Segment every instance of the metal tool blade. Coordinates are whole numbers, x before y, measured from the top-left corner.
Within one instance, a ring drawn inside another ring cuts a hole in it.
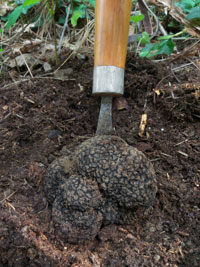
[[[101,99],[101,104],[98,121],[96,134],[100,135],[104,134],[108,134],[112,133],[113,129],[112,124],[112,96],[102,96]]]

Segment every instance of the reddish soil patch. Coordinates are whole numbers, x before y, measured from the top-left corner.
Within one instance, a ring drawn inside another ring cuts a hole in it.
[[[200,258],[200,196],[199,192],[200,178],[200,102],[198,98],[199,88],[197,68],[189,69],[176,73],[175,78],[169,71],[168,64],[157,66],[148,61],[139,60],[132,57],[127,62],[124,97],[128,104],[123,110],[118,107],[119,102],[116,98],[113,109],[113,122],[115,129],[115,134],[125,139],[127,143],[136,147],[147,155],[153,164],[158,178],[158,191],[155,204],[150,214],[147,218],[139,214],[135,215],[135,225],[131,226],[110,225],[102,228],[96,239],[82,246],[65,243],[56,236],[51,217],[51,209],[48,204],[42,189],[42,179],[48,165],[55,158],[61,155],[63,146],[72,149],[86,139],[95,135],[99,109],[100,99],[92,97],[91,93],[92,81],[92,60],[84,61],[73,60],[68,67],[73,67],[73,73],[68,81],[62,81],[47,79],[35,79],[6,88],[2,87],[13,81],[1,80],[0,118],[0,266],[114,266],[199,266]],[[146,131],[141,138],[138,134],[141,117],[143,113],[147,113],[147,120]]]

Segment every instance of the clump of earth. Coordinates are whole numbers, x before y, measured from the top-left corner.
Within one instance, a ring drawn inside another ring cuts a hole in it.
[[[72,243],[78,243],[94,239],[103,225],[114,224],[132,224],[134,221],[134,214],[138,208],[142,212],[151,208],[154,202],[157,190],[156,176],[152,165],[142,152],[129,145],[121,138],[114,136],[103,135],[101,136],[96,136],[80,144],[77,148],[75,152],[61,157],[53,161],[49,166],[43,180],[43,188],[48,201],[52,206],[52,216],[55,226],[56,232],[66,241]]]

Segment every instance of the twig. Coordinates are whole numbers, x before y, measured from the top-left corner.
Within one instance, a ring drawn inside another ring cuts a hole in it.
[[[143,3],[147,10],[151,13],[155,20],[156,24],[156,28],[151,37],[151,39],[156,36],[159,28],[159,20],[155,14],[148,6],[145,1],[146,0],[142,0]]]
[[[180,83],[180,79],[175,75],[175,73],[172,68],[172,64],[170,64],[170,69],[172,74],[177,81],[178,82]],[[172,96],[172,98],[173,98],[173,97]]]
[[[189,59],[187,60],[191,62],[191,64],[193,64],[200,72],[200,69],[190,58],[186,57],[186,59]]]
[[[17,189],[17,190],[13,192],[8,196],[4,198],[4,199],[0,201],[0,203],[2,203],[6,200],[7,200],[16,193],[19,189]]]
[[[172,58],[170,62],[171,62],[177,59],[178,58],[182,57],[183,56],[194,47],[199,43],[200,43],[200,40],[199,40],[193,44],[187,49],[177,55],[173,58]]]
[[[173,145],[174,146],[178,146],[188,141],[188,139],[186,139],[178,143]]]
[[[70,59],[73,54],[75,54],[74,50],[61,65],[53,72],[54,74],[64,65],[65,65],[66,62]]]
[[[189,157],[188,154],[185,153],[181,151],[177,151],[178,153],[186,157],[187,159]]]
[[[175,72],[180,70],[188,66],[193,65],[194,65],[192,61],[191,63],[184,64],[178,67],[171,69],[172,71],[176,71]]]
[[[23,54],[21,52],[19,48],[19,52],[22,57],[27,68],[29,73],[30,73],[31,78],[35,78],[34,77],[25,59]]]
[[[4,118],[0,120],[0,124],[4,122],[11,114],[12,113],[8,113],[7,116],[6,114]]]
[[[160,152],[160,154],[161,154],[168,157],[172,157],[172,156],[165,153]]]
[[[161,32],[164,36],[168,35],[168,34],[160,22],[159,23],[159,27]]]
[[[48,79],[52,80],[67,81],[76,81],[76,79],[74,78],[68,78],[64,79],[53,77],[45,76],[41,76],[39,77],[35,77],[35,79]]]
[[[160,86],[163,81],[167,78],[171,76],[170,75],[166,75],[168,76],[163,77],[158,83],[155,87],[155,89],[160,89]]]
[[[62,44],[63,40],[64,34],[68,25],[69,13],[70,13],[71,5],[70,3],[67,10],[67,12],[66,16],[65,21],[62,32],[59,43],[58,50],[58,54],[60,54]]]
[[[145,29],[145,30],[149,35],[153,35],[153,33],[152,24],[148,13],[149,9],[145,1],[146,0],[138,0],[138,4],[141,12],[144,16],[143,22]]]
[[[9,89],[9,88],[14,86],[15,85],[19,84],[23,82],[29,81],[31,79],[23,79],[25,80],[21,79],[23,80],[17,81],[13,83],[8,84],[1,88],[0,89],[1,90]],[[10,88],[13,89],[15,88]]]

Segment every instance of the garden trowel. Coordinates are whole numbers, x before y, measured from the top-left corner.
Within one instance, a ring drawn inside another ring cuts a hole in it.
[[[95,36],[94,59],[93,89],[93,94],[101,97],[101,105],[98,122],[96,134],[108,134],[113,131],[112,124],[112,100],[113,96],[119,96],[124,94],[124,72],[127,48],[128,40],[129,24],[131,8],[131,0],[96,0],[95,5]]]

